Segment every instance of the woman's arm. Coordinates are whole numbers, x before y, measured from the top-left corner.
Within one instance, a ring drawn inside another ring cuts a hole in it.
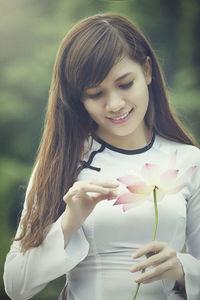
[[[29,249],[23,254],[21,251],[21,241],[14,241],[6,258],[4,273],[4,279],[5,289],[10,298],[16,300],[22,300],[29,299],[43,289],[47,283],[61,276],[69,271],[87,256],[89,248],[88,242],[84,234],[81,226],[86,217],[91,213],[97,202],[108,197],[108,195],[112,195],[114,189],[112,184],[98,182],[97,184],[85,182],[75,184],[64,197],[64,199],[67,203],[66,209],[62,216],[52,225],[46,237],[40,246]],[[87,192],[94,192],[97,196],[89,196]],[[31,187],[32,179],[31,179],[27,190],[27,194]],[[19,227],[16,236],[20,235],[20,225]],[[24,208],[23,215],[26,209]],[[26,200],[25,205],[26,208]]]
[[[6,259],[4,273],[4,279],[5,289],[10,298],[16,300],[22,300],[29,299],[39,292],[45,287],[47,283],[65,274],[86,257],[89,249],[89,245],[81,228],[80,230],[71,235],[66,248],[64,248],[64,238],[61,226],[61,216],[51,227],[51,228],[42,244],[35,248],[31,248],[22,255],[20,241],[15,241],[12,245]]]
[[[187,208],[187,218],[186,237],[187,253],[178,253],[177,255],[182,265],[184,271],[185,277],[185,288],[188,300],[200,300],[200,172],[198,172],[196,177],[193,181],[192,185],[194,187],[198,185],[198,187],[191,197],[188,201]]]

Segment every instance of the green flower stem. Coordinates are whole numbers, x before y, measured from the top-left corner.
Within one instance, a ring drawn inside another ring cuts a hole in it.
[[[139,290],[140,284],[139,282],[136,287],[135,292],[133,298],[133,300],[135,300]],[[144,268],[144,270],[145,270],[145,269]],[[143,270],[142,269],[142,271],[143,271]]]
[[[155,241],[156,234],[157,230],[158,220],[158,212],[157,201],[156,190],[157,188],[156,185],[153,191],[154,204],[155,216],[155,221],[154,230],[153,234],[152,241]]]
[[[158,220],[158,213],[157,200],[156,191],[157,187],[155,186],[153,190],[154,205],[155,215],[155,222],[153,234],[152,241],[155,241],[156,234],[157,230]],[[139,290],[140,286],[141,283],[138,283],[136,288],[135,291],[133,298],[133,300],[135,300]],[[145,271],[145,269],[143,269],[141,273],[144,273]]]

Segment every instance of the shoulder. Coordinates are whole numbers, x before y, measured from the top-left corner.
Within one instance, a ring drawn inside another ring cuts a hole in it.
[[[196,192],[199,196],[200,186],[200,180],[199,182],[200,174],[200,149],[192,145],[185,144],[168,140],[160,136],[156,136],[156,141],[155,145],[157,151],[162,152],[161,157],[167,160],[173,157],[173,153],[175,154],[174,159],[175,157],[175,167],[180,173],[180,178],[184,178],[186,180],[185,182],[189,195],[196,195]],[[187,197],[190,198],[190,196]]]
[[[156,135],[156,140],[155,147],[160,151],[168,155],[172,154],[173,152],[177,151],[177,156],[178,160],[186,165],[191,164],[199,165],[200,167],[200,150],[199,148],[195,146],[169,140],[160,136]]]

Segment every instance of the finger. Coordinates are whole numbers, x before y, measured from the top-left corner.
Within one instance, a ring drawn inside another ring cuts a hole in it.
[[[117,188],[119,186],[118,182],[107,180],[93,179],[94,180],[90,180],[88,183],[90,184],[99,185],[103,187]]]
[[[168,259],[169,257],[169,256],[168,252],[164,251],[161,251],[160,253],[152,255],[152,256],[145,260],[139,263],[133,265],[133,266],[130,271],[132,272],[136,272],[147,268],[148,267],[152,266],[156,266],[162,263]]]
[[[132,256],[134,258],[138,258],[144,255],[148,255],[148,253],[152,252],[156,254],[156,253],[161,251],[165,248],[168,247],[168,244],[163,242],[152,241],[154,242],[151,242],[145,245],[136,251]]]
[[[174,263],[174,259],[170,259],[156,267],[153,268],[147,271],[136,278],[135,277],[135,282],[140,283],[146,283],[151,281],[151,282],[165,278],[166,278],[166,273],[173,268]]]
[[[63,198],[64,201],[66,202],[74,196],[88,193],[89,196],[89,193],[94,193],[107,195],[115,190],[115,188],[113,188],[103,187],[98,185],[87,183],[80,183],[71,187],[68,192]]]
[[[117,188],[118,186],[119,185],[112,182],[96,180],[92,180],[94,181],[80,182],[75,182],[73,186],[69,189],[71,190],[87,192],[91,192],[103,190],[110,189],[110,191],[111,191]]]
[[[102,194],[104,195],[100,194],[96,196],[93,196],[92,198],[96,203],[102,200],[104,200],[110,198],[116,198],[117,197],[117,193],[114,191],[110,192],[110,193],[106,195]]]

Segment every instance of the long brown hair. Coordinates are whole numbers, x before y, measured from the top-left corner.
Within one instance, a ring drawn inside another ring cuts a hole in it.
[[[26,198],[27,205],[25,214],[21,222],[22,230],[20,236],[15,240],[21,240],[22,249],[23,253],[30,248],[39,246],[43,241],[52,223],[56,221],[63,212],[65,208],[63,197],[76,179],[79,171],[78,167],[84,148],[84,142],[94,130],[91,125],[91,120],[81,101],[85,89],[103,81],[114,64],[122,57],[125,51],[133,60],[138,62],[143,66],[148,55],[151,59],[152,67],[152,81],[149,87],[150,102],[145,118],[147,126],[161,136],[171,140],[187,144],[193,144],[192,138],[186,132],[175,117],[169,106],[165,84],[158,62],[150,45],[141,32],[129,21],[124,17],[114,14],[104,14],[90,17],[81,21],[71,29],[62,42],[56,58],[49,98],[44,131],[35,165],[35,170],[32,187]]]

